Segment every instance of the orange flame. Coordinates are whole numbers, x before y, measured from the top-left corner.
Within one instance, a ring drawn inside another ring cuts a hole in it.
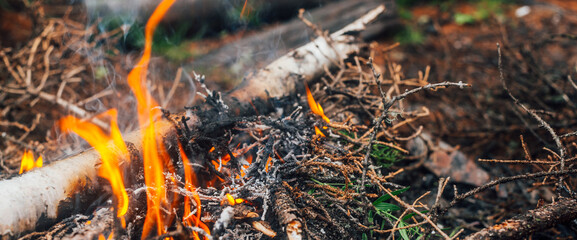
[[[187,226],[192,226],[193,224],[197,227],[201,227],[207,234],[211,234],[209,228],[200,220],[201,210],[201,204],[199,196],[195,188],[194,187],[197,183],[195,174],[192,168],[190,167],[189,160],[184,151],[180,143],[178,143],[181,157],[182,155],[185,177],[185,188],[188,192],[192,193],[192,197],[196,204],[196,215],[193,215],[191,211],[191,202],[189,197],[185,197],[183,219],[183,224]],[[193,231],[193,236],[195,239],[199,239],[198,233]]]
[[[40,155],[36,161],[34,161],[34,159],[33,152],[30,150],[26,150],[23,155],[22,158],[21,163],[21,167],[19,173],[20,174],[21,174],[30,170],[34,168],[38,168],[42,167],[43,163],[42,155],[41,157]]]
[[[116,109],[112,109],[100,115],[111,117],[111,131],[109,135],[93,123],[79,120],[73,116],[67,116],[59,121],[60,129],[66,132],[74,132],[88,142],[101,155],[102,164],[98,170],[98,174],[109,181],[112,187],[113,193],[118,201],[117,211],[117,216],[120,217],[126,213],[128,208],[128,197],[124,186],[122,174],[119,168],[119,163],[118,159],[128,159],[128,150],[122,138],[117,122],[117,113]]]
[[[106,239],[102,233],[100,234],[99,235],[98,240],[110,240],[114,239],[114,233],[111,233]]]
[[[322,107],[315,101],[309,88],[308,85],[305,84],[305,85],[307,96],[308,103],[310,108],[313,113],[320,116],[328,123],[330,123],[330,119],[326,116],[325,115]]]
[[[140,125],[144,128],[143,147],[143,155],[145,182],[147,189],[147,213],[143,228],[142,239],[146,238],[154,224],[156,224],[158,234],[162,234],[166,232],[162,216],[161,207],[166,204],[166,193],[164,173],[164,163],[163,159],[169,159],[166,155],[165,149],[161,141],[157,141],[155,132],[154,119],[160,115],[160,109],[145,87],[148,67],[151,55],[153,34],[158,24],[175,0],[163,0],[157,7],[147,22],[145,29],[145,42],[143,55],[139,62],[128,75],[128,83],[133,92],[138,102],[137,107]]]
[[[244,202],[244,199],[240,198],[235,199],[231,194],[227,193],[226,193],[225,197],[226,199],[226,203],[227,201],[230,206],[233,206],[237,204],[240,204]],[[220,203],[223,204],[224,204],[225,201],[224,200]]]
[[[323,137],[326,137],[324,133],[316,126],[315,127],[314,126],[316,135]]]
[[[265,172],[269,173],[268,172],[269,170],[269,166],[273,165],[272,164],[272,157],[269,156],[267,160],[267,162],[265,166]]]

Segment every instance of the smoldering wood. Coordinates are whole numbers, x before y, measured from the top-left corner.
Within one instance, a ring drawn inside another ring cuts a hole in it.
[[[0,191],[4,196],[0,198],[0,236],[4,239],[10,239],[63,218],[73,210],[85,209],[87,206],[75,206],[68,204],[76,202],[89,194],[101,190],[102,186],[98,184],[97,171],[100,160],[99,154],[93,149],[89,149],[79,154],[53,163],[42,168],[31,171],[17,177],[0,182]],[[255,98],[281,97],[295,91],[295,86],[303,80],[309,80],[323,72],[325,67],[342,60],[348,54],[359,50],[362,44],[358,39],[358,33],[364,29],[367,24],[379,16],[384,10],[384,6],[380,6],[353,23],[331,35],[332,41],[321,37],[306,45],[282,57],[251,77],[247,78],[243,85],[228,96],[246,102]],[[170,121],[159,121],[156,128],[160,137],[166,137],[175,131]],[[142,148],[140,131],[135,131],[124,135],[124,139],[138,150]],[[293,231],[301,230],[295,227],[296,220],[288,223],[288,227]]]

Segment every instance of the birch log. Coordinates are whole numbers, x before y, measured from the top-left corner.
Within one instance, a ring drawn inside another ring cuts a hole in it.
[[[77,201],[82,194],[100,189],[97,179],[97,167],[100,162],[99,154],[92,148],[79,154],[53,163],[45,167],[28,172],[20,176],[0,182],[0,234],[3,239],[11,239],[33,230],[40,226],[51,224],[58,219],[65,217],[65,213],[70,212],[71,208],[81,209],[86,206],[66,206]],[[242,101],[248,101],[254,98],[280,97],[289,94],[294,91],[297,84],[303,80],[309,80],[323,73],[324,67],[340,61],[349,54],[359,50],[361,45],[357,39],[358,33],[364,29],[368,23],[377,18],[384,10],[384,6],[380,6],[346,27],[330,35],[330,40],[320,37],[280,58],[253,76],[246,79],[242,86],[230,93],[230,96]],[[141,131],[135,131],[125,135],[125,141],[132,143],[139,151],[141,147]],[[156,122],[159,133],[164,137],[175,131],[172,125],[167,121]]]
[[[53,163],[45,167],[36,169],[16,177],[0,182],[0,220],[0,236],[4,239],[14,238],[34,229],[52,224],[57,220],[65,217],[72,212],[86,207],[76,204],[84,197],[76,195],[88,194],[96,192],[100,189],[97,179],[97,169],[100,162],[100,156],[95,149],[89,149],[79,154]],[[175,130],[169,121],[160,121],[155,123],[156,130],[163,138]],[[143,134],[139,131],[134,131],[124,136],[125,141],[133,144],[140,151],[142,147],[141,140]]]
[[[358,39],[358,34],[365,29],[368,24],[376,19],[385,9],[384,5],[380,5],[354,22],[348,25],[336,32],[330,35],[330,38],[323,37],[319,37],[307,44],[295,50],[288,53],[270,64],[253,75],[246,78],[241,85],[232,91],[229,96],[233,97],[243,102],[247,102],[254,98],[282,97],[293,91],[296,87],[297,83],[302,83],[303,80],[307,81],[319,76],[324,72],[324,66],[330,66],[351,54],[360,50],[361,46]]]

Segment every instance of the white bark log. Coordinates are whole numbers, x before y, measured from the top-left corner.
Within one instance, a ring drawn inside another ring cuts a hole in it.
[[[330,44],[325,37],[318,37],[313,41],[291,52],[276,60],[266,67],[260,70],[254,75],[250,76],[242,83],[240,87],[233,90],[229,96],[236,98],[242,102],[247,102],[254,98],[282,97],[294,91],[298,82],[302,85],[302,80],[307,81],[319,76],[324,72],[324,66],[330,66],[351,54],[360,50],[361,46],[356,35],[349,34],[363,31],[368,24],[376,19],[385,9],[383,4],[342,29],[330,35]]]
[[[4,239],[15,238],[28,231],[34,230],[38,225],[50,223],[62,216],[62,209],[66,203],[75,200],[75,194],[80,193],[98,188],[97,175],[98,164],[100,164],[100,156],[96,150],[90,149],[79,154],[53,163],[45,167],[32,170],[21,175],[4,181],[0,181],[0,236]],[[134,131],[124,136],[125,141],[132,143],[139,151],[141,148],[141,141],[142,135],[140,131]],[[174,129],[168,121],[160,121],[155,124],[158,133],[163,137]]]

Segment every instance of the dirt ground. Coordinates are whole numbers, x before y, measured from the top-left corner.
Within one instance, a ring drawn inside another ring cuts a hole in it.
[[[493,161],[474,161],[492,179],[548,170],[549,165],[507,163],[496,160],[555,160],[559,148],[545,128],[515,103],[504,89],[500,80],[498,44],[501,48],[503,77],[512,95],[552,126],[558,135],[571,134],[577,127],[577,86],[573,83],[577,76],[577,5],[571,1],[487,1],[474,2],[439,1],[438,5],[420,2],[404,5],[399,1],[398,10],[403,26],[384,33],[372,41],[371,53],[377,70],[381,72],[385,80],[396,81],[393,76],[401,76],[405,79],[420,79],[426,74],[430,83],[449,81],[468,83],[473,87],[462,89],[440,89],[411,95],[404,102],[405,110],[412,111],[426,106],[431,113],[393,131],[400,137],[410,135],[420,126],[433,137],[433,142],[444,141],[463,152],[467,160],[488,159]],[[107,108],[117,107],[127,119],[134,114],[134,99],[122,97],[131,93],[123,81],[140,53],[123,44],[123,38],[100,30],[96,27],[84,27],[86,18],[79,3],[68,8],[58,4],[51,6],[38,2],[26,7],[11,0],[11,11],[1,11],[2,57],[18,60],[23,69],[8,69],[4,64],[0,68],[0,109],[0,130],[2,134],[0,162],[0,180],[17,175],[24,148],[45,156],[47,162],[78,151],[81,141],[60,136],[54,125],[59,118],[70,112],[70,106],[52,99],[56,96],[84,108],[88,117]],[[477,194],[450,209],[438,221],[443,227],[457,231],[463,228],[465,236],[519,214],[551,202],[556,195],[556,177],[506,183]],[[193,102],[198,85],[182,81],[172,94],[168,94],[183,61],[192,61],[192,57],[167,63],[165,56],[153,59],[153,93],[166,108],[175,111]],[[426,204],[434,205],[440,176],[429,167],[409,158],[392,169],[408,168],[391,181],[402,186],[410,186],[410,190],[400,195],[406,202],[412,202],[428,190],[434,193],[420,200]],[[232,31],[224,36],[210,36],[192,41],[186,45],[189,50],[204,53],[237,39],[271,26],[265,24],[239,32]],[[573,239],[577,237],[577,224],[573,221],[532,235],[534,239]],[[25,65],[34,61],[32,78],[41,80],[48,71],[51,79],[65,79],[65,83],[47,80],[41,90],[54,96],[45,97],[29,91],[39,85],[26,86]],[[232,85],[216,72],[206,73],[210,88],[227,91]],[[575,135],[561,139],[567,151],[567,159],[573,159],[576,151]],[[463,179],[452,177],[460,193],[476,187]],[[88,34],[94,35],[87,45],[59,45],[59,42],[74,42]],[[454,196],[452,187],[447,187],[440,204],[448,204]],[[120,120],[123,130],[136,129],[136,123]],[[575,191],[576,179],[568,178],[566,187]],[[327,84],[321,80],[316,84],[317,96]],[[326,97],[319,102],[329,107],[334,98]],[[48,60],[43,54],[53,51],[58,56]],[[46,28],[37,26],[51,26],[49,34],[42,34]],[[326,111],[329,118],[338,118],[337,114]],[[405,147],[409,143],[401,140],[396,142]],[[36,51],[32,46],[37,39],[39,44]],[[28,56],[35,51],[37,56],[31,60]],[[43,45],[55,44],[54,50]],[[366,122],[370,125],[371,119],[360,119]],[[55,21],[46,16],[57,16]],[[198,50],[201,45],[206,49]]]

